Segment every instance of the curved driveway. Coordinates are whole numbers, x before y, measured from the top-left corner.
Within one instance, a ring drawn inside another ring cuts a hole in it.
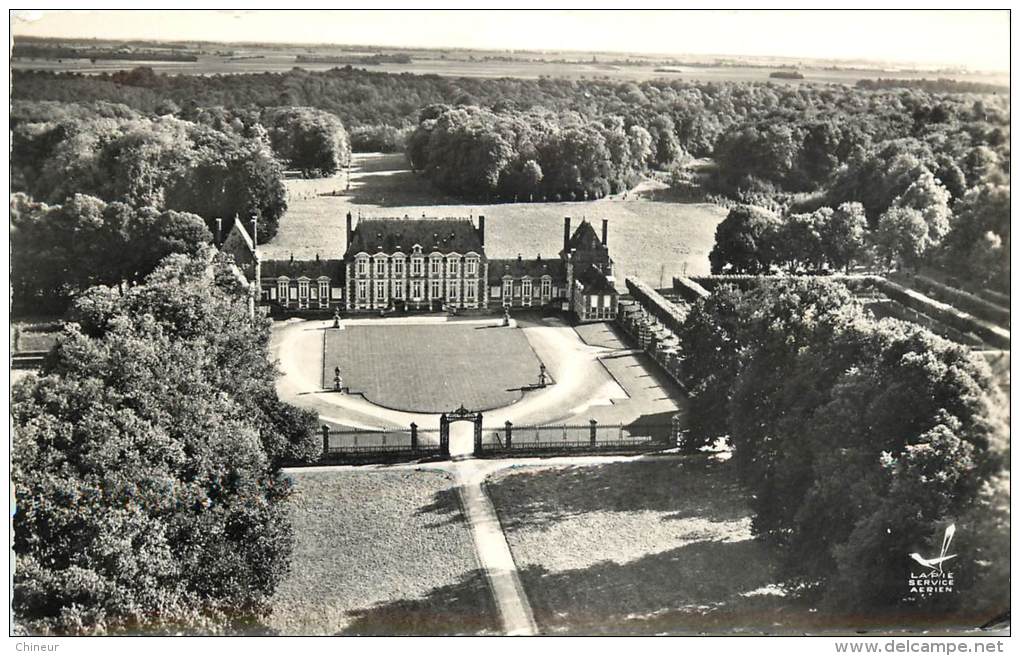
[[[522,324],[516,328],[523,330],[536,353],[556,382],[546,388],[526,393],[523,399],[514,404],[485,412],[486,428],[500,428],[506,420],[518,424],[542,424],[563,420],[583,412],[591,406],[611,404],[613,400],[627,398],[627,394],[608,373],[597,357],[611,350],[584,344],[573,329],[559,322],[544,321]],[[356,395],[337,394],[322,388],[323,330],[332,330],[332,320],[312,321],[293,319],[274,326],[270,349],[283,375],[278,379],[277,388],[282,399],[317,412],[322,420],[356,428],[406,428],[412,421],[422,428],[438,428],[439,415],[398,411],[380,407]],[[398,321],[406,323],[431,323],[447,321],[446,317],[410,317],[398,319],[345,320],[345,323],[362,322]],[[493,323],[499,319],[482,319],[471,323]]]

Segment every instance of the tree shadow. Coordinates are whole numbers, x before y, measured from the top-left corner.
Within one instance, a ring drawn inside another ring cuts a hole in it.
[[[759,632],[772,630],[779,611],[795,605],[783,598],[772,596],[742,596],[748,592],[762,588],[774,582],[772,567],[764,547],[752,540],[734,542],[697,542],[646,556],[624,564],[605,561],[580,569],[550,572],[540,565],[521,569],[520,576],[540,628],[545,632],[556,634],[607,635],[650,635],[664,633],[696,634],[710,632]]]
[[[498,634],[503,630],[487,580],[482,570],[476,569],[462,576],[457,583],[433,589],[423,598],[391,601],[351,612],[355,619],[337,635],[349,636],[434,636]]]
[[[676,520],[695,517],[714,522],[729,522],[743,520],[750,515],[746,495],[736,482],[731,466],[698,454],[679,459],[657,459],[653,456],[623,462],[530,470],[524,469],[493,477],[486,481],[485,487],[497,510],[503,527],[508,533],[525,530],[544,530],[567,518],[593,512],[626,512],[649,511],[668,513],[665,519]]]
[[[419,508],[415,513],[416,516],[435,516],[435,522],[428,525],[429,528],[458,524],[466,525],[467,519],[462,506],[458,489],[454,486],[437,491],[433,496],[432,502]]]
[[[351,189],[344,193],[350,203],[361,205],[373,205],[379,207],[393,207],[455,205],[471,205],[473,202],[445,195],[434,187],[428,180],[406,169],[400,170],[389,169],[368,173],[361,173],[353,183]]]

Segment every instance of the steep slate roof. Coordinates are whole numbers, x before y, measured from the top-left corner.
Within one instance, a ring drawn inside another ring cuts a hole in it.
[[[413,247],[416,243],[421,246],[423,253],[438,251],[442,253],[466,253],[472,251],[483,254],[483,246],[476,229],[470,219],[445,219],[429,218],[423,219],[374,218],[359,220],[354,229],[352,238],[345,255],[345,259],[362,252],[372,255],[381,252],[391,254],[397,252],[411,253]]]
[[[585,267],[575,272],[575,279],[581,283],[585,294],[617,294],[616,290],[603,273],[594,267]]]
[[[293,280],[303,276],[314,280],[322,276],[328,276],[334,283],[344,280],[344,265],[343,260],[333,259],[303,260],[290,260],[266,260],[261,263],[261,274],[263,279],[268,278],[274,279],[283,276],[287,277]]]
[[[499,285],[503,275],[509,275],[515,278],[520,278],[526,275],[532,278],[540,278],[544,275],[549,275],[555,280],[565,280],[564,263],[558,259],[520,259],[515,258],[511,259],[489,259],[488,264],[488,277],[491,285]]]
[[[602,242],[591,223],[583,219],[574,232],[568,242],[569,249],[581,251],[591,251],[603,248]]]

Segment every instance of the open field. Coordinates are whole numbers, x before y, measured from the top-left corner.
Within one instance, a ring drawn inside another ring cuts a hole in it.
[[[709,274],[708,254],[714,242],[715,227],[726,216],[726,210],[712,204],[672,202],[664,190],[650,190],[620,198],[575,202],[473,204],[441,195],[425,180],[408,171],[403,154],[355,154],[349,193],[344,175],[318,180],[288,180],[289,210],[282,219],[277,237],[262,249],[266,258],[288,258],[341,257],[346,249],[344,221],[346,213],[368,216],[486,216],[486,253],[490,258],[533,257],[556,257],[562,246],[563,216],[572,216],[574,227],[586,216],[599,230],[602,217],[609,220],[608,244],[617,266],[618,286],[622,288],[624,276],[638,276],[657,287],[660,279],[665,286],[685,269],[689,275]],[[321,195],[335,192],[346,195]]]
[[[777,67],[728,65],[684,65],[663,67],[652,63],[620,64],[579,60],[585,53],[570,53],[568,61],[540,61],[521,58],[511,61],[488,61],[430,57],[415,58],[411,63],[351,64],[357,68],[394,74],[406,73],[455,77],[498,78],[505,77],[536,79],[542,76],[571,79],[584,78],[638,82],[656,79],[719,82],[770,82],[778,84],[814,83],[819,84],[837,83],[852,85],[861,79],[887,79],[950,78],[962,81],[1009,85],[1008,75],[1004,73],[978,73],[921,71],[872,68],[834,67],[803,65],[798,70],[805,76],[801,81],[768,78]],[[259,58],[240,58],[198,54],[196,62],[124,60],[57,59],[15,58],[11,65],[17,70],[71,71],[83,74],[110,73],[146,65],[159,73],[202,75],[219,75],[287,72],[297,67],[310,71],[323,71],[345,65],[336,63],[297,62],[295,52],[268,47],[235,54],[245,56],[257,54]],[[350,57],[359,53],[346,52]],[[561,55],[555,59],[567,59]]]
[[[751,516],[729,465],[697,455],[685,460],[647,459],[587,466],[534,468],[497,474],[486,485],[497,511],[542,632],[553,634],[637,634],[709,632],[723,630],[742,633],[768,631],[770,622],[759,616],[764,610],[771,614],[784,602],[774,584],[768,552],[751,538]]]
[[[418,412],[437,413],[453,410],[462,404],[470,410],[485,410],[509,405],[521,399],[523,386],[537,383],[540,363],[522,330],[490,324],[449,322],[440,324],[403,324],[349,325],[343,330],[327,330],[325,335],[324,379],[328,387],[334,376],[334,367],[340,365],[345,387],[386,408]]]
[[[271,627],[285,634],[316,635],[341,633],[348,635],[434,635],[496,633],[500,625],[486,581],[477,564],[470,534],[458,501],[452,476],[438,471],[297,471],[291,474],[296,486],[289,504],[296,540],[290,570],[275,594]]]

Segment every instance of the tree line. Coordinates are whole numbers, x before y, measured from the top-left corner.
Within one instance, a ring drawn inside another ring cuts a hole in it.
[[[243,132],[223,131],[170,116],[152,118],[132,115],[119,109],[121,116],[89,115],[81,108],[73,109],[71,117],[50,120],[46,114],[59,113],[62,108],[49,105],[40,108],[26,104],[15,107],[12,142],[12,190],[24,192],[36,200],[56,204],[75,194],[86,194],[108,201],[120,201],[139,207],[147,206],[197,214],[212,225],[216,218],[232,219],[235,215],[260,218],[261,241],[273,237],[287,205],[281,165],[273,154],[265,130],[257,126]]]
[[[1008,210],[1010,169],[1008,100],[985,96],[937,96],[904,90],[894,100],[895,115],[879,107],[873,116],[868,105],[851,105],[840,110],[842,116],[821,120],[779,113],[769,122],[747,122],[724,132],[716,146],[716,169],[708,183],[711,189],[739,202],[754,205],[785,217],[810,214],[850,202],[860,203],[867,218],[866,261],[885,267],[933,265],[986,286],[1008,289],[1010,236]],[[741,209],[722,233],[715,260],[717,269],[747,270],[790,269],[760,235],[778,225],[775,221],[749,220]],[[757,256],[733,252],[735,235],[748,229],[744,242],[757,241],[763,248]],[[802,255],[793,260],[809,260],[816,244],[810,239],[784,244]]]
[[[640,125],[629,124],[617,116],[595,121],[573,114],[555,114],[548,112],[497,112],[473,106],[455,107],[436,104],[421,111],[419,127],[407,139],[407,156],[412,169],[420,171],[442,190],[465,197],[484,198],[495,196],[507,200],[574,200],[600,198],[632,187],[656,157],[652,134]]]
[[[951,611],[984,621],[1008,608],[1009,437],[1007,400],[981,359],[964,348],[907,322],[871,319],[844,284],[824,278],[793,278],[761,282],[746,291],[724,285],[690,308],[679,335],[685,383],[691,394],[690,427],[692,448],[728,437],[739,476],[753,506],[753,534],[777,550],[780,575],[788,589],[830,610],[859,617],[881,617],[893,607],[903,612],[905,601],[920,615]],[[960,528],[954,548],[969,556],[952,564],[958,587],[949,595],[927,596],[910,593],[911,553],[938,553],[944,527],[953,522]]]

